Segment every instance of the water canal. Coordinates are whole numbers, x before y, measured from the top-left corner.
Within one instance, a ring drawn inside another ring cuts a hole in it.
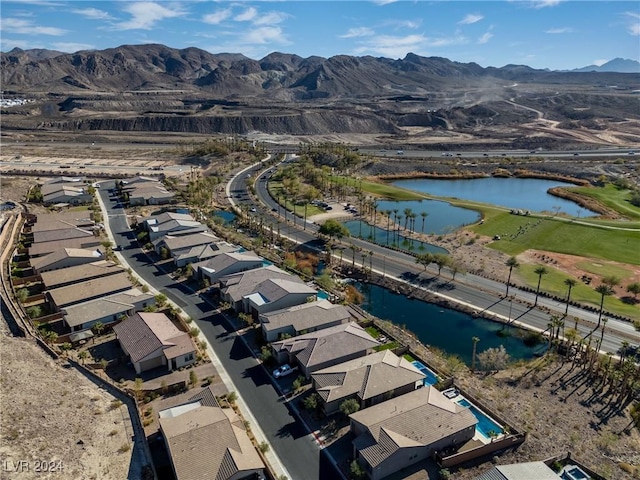
[[[467,364],[471,363],[473,337],[481,338],[476,348],[478,353],[490,348],[495,348],[503,345],[512,359],[529,359],[544,350],[545,344],[528,347],[518,335],[522,330],[510,326],[508,336],[499,336],[498,332],[503,329],[503,324],[475,317],[464,313],[400,295],[378,285],[354,283],[366,299],[361,306],[365,311],[379,318],[390,321],[411,331],[424,345],[435,347],[449,354],[456,354]]]

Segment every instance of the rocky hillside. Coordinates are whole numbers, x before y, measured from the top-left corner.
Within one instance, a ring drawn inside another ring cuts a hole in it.
[[[474,63],[460,63],[437,57],[423,57],[410,53],[403,59],[346,56],[301,58],[295,55],[274,53],[260,60],[253,60],[238,54],[213,54],[196,48],[176,49],[154,44],[150,45],[122,46],[100,51],[80,51],[72,54],[14,51],[0,55],[1,79],[4,90],[51,92],[96,91],[116,92],[125,91],[178,90],[198,91],[219,97],[240,96],[259,96],[266,100],[301,100],[400,94],[417,94],[461,88],[474,89],[500,85],[505,82],[574,83],[614,82],[619,86],[631,86],[638,81],[631,75],[608,73],[566,73],[535,70],[525,66],[510,65],[500,68],[484,68]]]

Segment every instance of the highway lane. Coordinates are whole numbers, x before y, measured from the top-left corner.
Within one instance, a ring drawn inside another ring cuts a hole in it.
[[[514,301],[508,302],[503,298],[506,290],[506,284],[472,274],[458,275],[455,282],[443,280],[449,273],[443,268],[441,279],[437,277],[437,269],[430,267],[425,272],[423,267],[416,264],[414,257],[406,253],[389,249],[354,237],[338,242],[343,251],[343,263],[351,260],[351,250],[347,248],[351,244],[367,252],[373,252],[373,256],[365,261],[366,266],[371,266],[376,273],[386,275],[402,281],[419,275],[423,279],[432,279],[427,283],[413,286],[425,288],[452,301],[475,306],[479,312],[485,311],[504,321],[510,319],[523,326],[541,331],[547,330],[550,319],[550,314],[541,309],[548,309],[556,315],[563,316],[566,306],[563,302],[542,296],[538,296],[538,308],[531,308],[535,301],[535,293],[525,291],[515,287],[510,287],[510,295]],[[307,224],[304,230],[300,227],[302,220],[297,219],[297,227],[293,225],[291,212],[287,213],[288,221],[284,222],[284,211],[268,193],[268,178],[277,166],[260,173],[254,184],[259,203],[255,203],[248,192],[246,184],[246,173],[239,174],[229,182],[228,187],[236,193],[230,200],[237,203],[239,201],[256,209],[257,213],[268,216],[274,224],[274,231],[279,227],[281,234],[296,242],[318,245],[317,238],[318,224]],[[632,344],[640,344],[640,335],[629,322],[610,318],[606,326],[606,331],[601,350],[614,353],[618,351],[623,341],[628,341]],[[568,313],[568,326],[574,326],[573,317],[579,317],[578,330],[582,336],[588,335],[597,325],[598,313],[578,307],[570,306]],[[361,255],[356,253],[355,263],[359,266],[362,262]],[[600,338],[600,330],[592,333],[596,338]],[[337,260],[340,255],[333,255]]]
[[[128,226],[123,208],[115,208],[116,200],[110,199],[106,189],[113,188],[113,182],[102,181],[99,192],[107,209],[107,217],[117,245],[123,248],[121,252],[136,274],[177,304],[192,318],[210,343],[226,372],[267,438],[271,446],[290,475],[291,480],[306,478],[339,478],[327,456],[323,454],[312,436],[298,420],[291,405],[284,402],[272,384],[269,375],[223,318],[204,300],[176,283],[167,275],[160,271],[139,248],[133,233]]]

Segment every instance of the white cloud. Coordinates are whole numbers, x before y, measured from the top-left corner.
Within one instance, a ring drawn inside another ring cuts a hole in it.
[[[562,0],[532,0],[532,3],[533,7],[537,9],[549,7],[554,7],[560,4]]]
[[[53,45],[54,49],[57,50],[69,53],[74,53],[81,50],[93,50],[97,48],[94,45],[78,43],[70,42],[55,42],[51,45]]]
[[[355,28],[350,28],[345,34],[338,36],[341,38],[350,38],[361,37],[372,36],[375,32],[371,29],[367,27],[357,27]]]
[[[374,3],[381,6],[397,2],[399,0],[373,0],[373,4]]]
[[[480,14],[467,14],[462,20],[457,23],[459,24],[463,24],[463,25],[476,23],[484,18],[484,16]]]
[[[489,41],[493,36],[493,34],[489,32],[485,32],[478,40],[477,43],[480,44],[485,44],[489,42]]]
[[[249,21],[253,20],[257,15],[257,9],[253,7],[249,7],[243,12],[239,14],[234,17],[234,20],[238,22]]]
[[[572,33],[574,32],[573,28],[569,27],[564,27],[560,28],[552,28],[544,31],[545,33],[550,34],[559,34]]]
[[[32,5],[43,6],[57,7],[66,6],[66,4],[64,3],[52,1],[44,0],[13,0],[12,3]]]
[[[32,35],[48,35],[57,36],[64,35],[68,31],[63,29],[55,27],[50,27],[35,25],[31,20],[16,18],[2,18],[0,21],[0,31],[5,32]]]
[[[149,30],[158,22],[166,18],[172,18],[182,16],[184,12],[179,7],[175,9],[171,9],[154,2],[148,2],[135,2],[127,5],[123,10],[133,16],[130,20],[116,24],[115,28],[121,30],[142,29]]]
[[[400,37],[396,36],[383,35],[372,37],[355,49],[357,54],[367,54],[371,53],[393,58],[401,58],[410,52],[418,52],[422,51],[423,46],[427,39],[422,35],[417,34]]]
[[[633,12],[625,12],[625,15],[629,21],[629,26],[628,24],[627,30],[630,35],[636,36],[640,36],[640,14]]]
[[[220,9],[210,14],[205,15],[203,18],[203,22],[210,24],[215,24],[215,25],[219,24],[230,17],[232,13],[232,8],[227,8],[225,9]]]
[[[277,26],[264,26],[258,28],[252,29],[242,36],[242,43],[247,44],[259,44],[263,45],[269,43],[275,43],[284,45],[288,45],[290,43],[284,34],[281,28]]]
[[[72,10],[72,12],[83,16],[89,19],[100,20],[105,20],[113,18],[108,12],[94,8],[86,8],[84,9],[76,9]]]
[[[281,23],[285,20],[291,16],[288,13],[273,11],[265,14],[261,16],[254,18],[252,23],[255,25],[273,25]]]

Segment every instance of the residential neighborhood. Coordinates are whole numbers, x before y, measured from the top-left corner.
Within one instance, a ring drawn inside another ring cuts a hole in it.
[[[41,185],[42,202],[56,207],[47,213],[27,216],[11,261],[13,292],[31,330],[46,348],[98,383],[124,394],[136,406],[132,422],[142,439],[153,478],[185,480],[208,478],[224,480],[283,479],[287,476],[247,403],[233,388],[233,381],[223,365],[243,348],[250,354],[253,367],[242,372],[244,377],[263,378],[255,388],[268,388],[331,465],[331,473],[323,478],[380,480],[385,478],[448,479],[449,470],[479,463],[503,451],[516,449],[526,441],[527,429],[512,422],[439,365],[432,365],[422,351],[348,300],[345,287],[333,288],[274,256],[264,256],[221,235],[197,212],[176,204],[176,196],[154,178],[138,177],[92,186],[82,180],[68,177]],[[548,461],[492,466],[476,480],[603,478],[568,456]],[[95,190],[107,188],[114,205],[127,208],[127,241],[115,245]],[[234,345],[223,363],[204,332],[208,325],[225,328],[219,335]],[[151,287],[132,267],[147,268],[171,281],[159,289]],[[184,313],[185,297],[197,304],[202,316],[196,319]],[[366,281],[368,274],[364,260],[362,271],[353,273]],[[122,256],[123,248],[135,251],[135,256]],[[170,295],[175,287],[183,296]],[[573,476],[586,471],[589,477]]]

